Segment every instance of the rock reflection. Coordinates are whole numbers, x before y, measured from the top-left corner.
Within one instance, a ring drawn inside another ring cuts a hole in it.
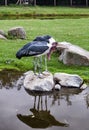
[[[23,73],[13,70],[8,70],[10,71],[6,70],[2,70],[4,71],[0,71],[0,89],[4,88],[9,89],[15,87],[17,83],[17,81],[22,74]],[[18,84],[17,86],[19,87]]]
[[[72,96],[73,95],[77,95],[83,91],[77,88],[63,88],[58,92],[56,91],[52,93],[54,94],[50,95],[50,98],[54,99],[52,101],[52,105],[55,105],[56,100],[57,101],[59,106],[60,104],[60,100],[63,99],[66,101],[67,105],[72,105],[71,95]]]
[[[89,108],[89,94],[87,94],[86,99],[87,108]]]
[[[29,126],[33,128],[45,128],[54,126],[67,127],[69,126],[68,123],[64,122],[61,122],[55,119],[56,118],[52,115],[50,110],[48,110],[47,105],[48,107],[47,99],[48,101],[48,97],[47,93],[46,95],[38,94],[34,94],[36,93],[32,94],[32,93],[30,94],[34,96],[34,103],[33,108],[30,109],[30,112],[33,114],[29,115],[25,115],[19,114],[16,116],[23,122]]]

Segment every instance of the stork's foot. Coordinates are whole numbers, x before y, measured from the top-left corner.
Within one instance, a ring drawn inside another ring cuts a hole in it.
[[[35,76],[38,76],[38,73],[34,73]]]
[[[50,72],[49,71],[45,71],[41,73],[34,73],[35,76],[42,79],[50,75]]]
[[[39,75],[38,73],[38,78],[41,78],[42,79],[46,77],[41,73]]]
[[[50,74],[50,72],[48,70],[41,73],[45,76],[49,76]]]

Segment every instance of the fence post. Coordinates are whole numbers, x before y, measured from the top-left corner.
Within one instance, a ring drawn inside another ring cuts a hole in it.
[[[88,0],[86,0],[86,5],[88,8]]]
[[[54,0],[54,6],[56,6],[56,0]]]
[[[36,6],[36,0],[34,0],[34,6]]]
[[[5,0],[5,6],[7,6],[7,0]]]
[[[73,1],[71,0],[70,1],[70,5],[72,6]]]

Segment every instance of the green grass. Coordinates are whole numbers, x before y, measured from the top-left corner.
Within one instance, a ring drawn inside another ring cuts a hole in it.
[[[43,35],[48,34],[52,36],[57,40],[55,41],[65,41],[70,42],[74,44],[89,50],[89,18],[83,18],[79,19],[64,19],[46,20],[33,20],[35,19],[29,20],[0,20],[0,29],[4,30],[7,34],[7,30],[11,28],[12,27],[19,26],[23,26],[26,31],[27,35],[27,38],[24,40],[17,39],[11,40],[0,40],[0,69],[16,69],[21,71],[25,71],[33,69],[32,58],[23,58],[20,60],[18,60],[15,56],[15,55],[19,48],[23,47],[22,46],[30,41],[32,41],[35,37],[39,35]],[[78,66],[70,66],[64,65],[60,62],[58,60],[59,55],[57,52],[53,54],[50,61],[48,61],[48,68],[52,73],[57,72],[65,72],[74,74],[78,74],[83,77],[84,80],[89,81],[89,69],[88,67]]]
[[[58,6],[54,7],[37,6],[33,7],[35,6],[14,6],[8,7],[10,6],[4,7],[6,6],[1,6],[0,9],[0,14],[4,13],[9,14],[7,13],[14,14],[29,14],[27,13],[32,14],[32,13],[43,14],[54,14],[52,13],[56,14],[54,13],[59,14],[89,14],[89,8],[80,8],[66,7],[62,7]]]
[[[75,17],[73,16],[81,17],[79,16],[85,17],[89,17],[89,8],[81,8],[65,7],[61,7],[59,6],[53,7],[37,6],[33,7],[35,6],[10,6],[4,7],[6,6],[1,6],[0,9],[0,17],[4,17],[5,20],[5,17],[15,16],[19,17],[20,16],[22,17],[23,16],[31,18],[29,17],[36,15],[39,17],[41,14],[41,17],[45,15],[50,16],[48,17],[52,17],[50,15],[56,16],[55,15],[66,17],[65,16]]]

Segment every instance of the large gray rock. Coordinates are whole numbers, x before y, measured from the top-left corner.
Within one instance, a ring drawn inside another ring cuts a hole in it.
[[[28,71],[30,72],[26,74],[24,81],[24,85],[25,89],[27,89],[31,91],[40,91],[45,92],[46,91],[47,92],[52,91],[52,90],[54,87],[53,75],[50,73],[45,73],[41,76],[43,77],[39,77],[38,75],[35,75],[33,71]]]
[[[61,87],[74,88],[84,89],[88,86],[85,84],[83,84],[83,80],[79,75],[75,75],[64,73],[56,73],[53,75],[52,73],[48,72],[43,72],[43,74],[39,77],[38,73],[36,76],[33,71],[29,71],[25,73],[24,74],[20,79],[19,78],[16,84],[16,87],[17,85],[19,89],[20,86],[24,86],[25,89],[31,92],[35,91],[38,92],[52,92],[54,90],[61,90]]]
[[[0,30],[0,35],[4,36],[5,38],[6,36],[6,35],[4,31],[2,30]]]
[[[54,77],[55,82],[59,83],[61,86],[66,87],[70,87],[73,88],[71,87],[80,88],[83,83],[83,80],[80,76],[76,75],[69,74],[65,73],[56,73],[55,72]]]
[[[89,66],[89,51],[86,50],[78,46],[74,45],[70,44],[72,43],[65,42],[62,42],[58,43],[57,49],[59,50],[61,54],[60,53],[59,60],[61,61],[65,64],[70,65],[80,65],[81,67],[81,65],[85,66]]]
[[[7,38],[4,36],[0,34],[0,39],[2,39],[6,40]]]
[[[15,27],[11,28],[9,31],[8,29],[8,34],[11,38],[15,37],[16,38],[25,39],[26,37],[26,33],[23,27]]]

